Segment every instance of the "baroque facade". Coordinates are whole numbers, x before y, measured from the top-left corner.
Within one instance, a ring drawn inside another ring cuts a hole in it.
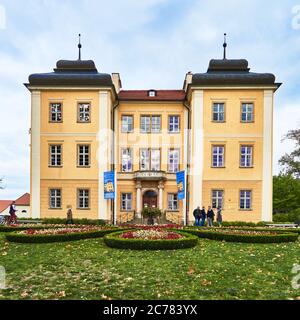
[[[33,218],[56,217],[65,218],[67,209],[72,207],[74,218],[102,219],[116,223],[130,221],[140,217],[144,205],[160,207],[166,220],[178,223],[192,223],[194,209],[198,206],[222,207],[225,221],[272,221],[272,168],[273,102],[274,94],[280,85],[273,74],[251,73],[246,59],[230,60],[224,55],[223,59],[211,60],[206,73],[187,73],[181,90],[123,90],[119,73],[110,74],[99,73],[93,61],[87,60],[59,60],[53,73],[31,74],[26,86],[31,93],[31,212]],[[104,200],[104,171],[116,172],[115,200]],[[186,171],[186,196],[184,200],[177,199],[176,171]]]

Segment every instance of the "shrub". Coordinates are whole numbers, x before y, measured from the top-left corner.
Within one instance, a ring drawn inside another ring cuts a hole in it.
[[[14,232],[6,234],[6,239],[11,242],[28,243],[46,243],[57,242],[72,241],[85,239],[92,238],[97,238],[102,237],[117,230],[113,228],[111,229],[106,229],[88,232],[69,233],[65,234],[47,235],[43,234],[29,235],[25,234],[21,234]]]
[[[128,239],[119,237],[123,232],[121,232],[115,232],[105,236],[104,239],[105,244],[110,247],[122,249],[143,250],[173,250],[178,249],[191,248],[197,245],[198,239],[196,236],[180,231],[175,231],[184,236],[183,238],[168,240],[164,239],[156,240],[149,240],[133,238]]]
[[[287,223],[291,223],[300,224],[300,208],[297,209],[289,213],[279,213],[274,215],[273,217],[273,221],[276,222]]]
[[[85,225],[106,225],[106,221],[100,219],[96,220],[90,219],[83,218],[85,219],[73,219],[74,223],[74,224]],[[66,224],[66,219],[58,218],[45,218],[40,220],[43,224]]]
[[[226,233],[225,229],[224,232],[220,231],[216,231],[204,229],[187,229],[184,231],[192,234],[196,235],[201,238],[205,238],[213,240],[233,242],[250,243],[273,243],[290,242],[294,242],[298,240],[299,234],[292,232],[291,233],[285,232],[275,232],[271,230],[267,230],[273,234],[250,234],[236,233],[237,234],[230,233]],[[264,233],[264,231],[261,232]]]

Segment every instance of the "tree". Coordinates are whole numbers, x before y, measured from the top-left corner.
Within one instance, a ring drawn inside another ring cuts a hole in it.
[[[296,149],[289,154],[285,154],[279,161],[280,165],[284,166],[283,167],[282,174],[291,175],[292,175],[297,178],[300,179],[300,129],[295,129],[297,130],[292,130],[288,132],[284,139],[288,139],[296,142]]]
[[[277,214],[278,213],[289,213],[299,208],[300,208],[300,180],[295,178],[291,175],[281,175],[273,177],[273,213]]]

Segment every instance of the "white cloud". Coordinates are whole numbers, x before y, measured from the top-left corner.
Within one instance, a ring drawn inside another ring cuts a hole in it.
[[[275,114],[275,144],[274,167],[278,171],[277,161],[280,156],[294,147],[287,142],[280,143],[281,136],[291,129],[297,127],[298,105],[289,101],[300,101],[299,81],[300,59],[300,31],[292,29],[292,9],[294,1],[274,1],[270,4],[257,0],[227,0],[226,4],[218,0],[203,1],[153,0],[96,1],[88,0],[79,1],[15,0],[1,0],[6,12],[6,30],[0,30],[0,94],[1,98],[0,119],[0,174],[7,177],[8,188],[0,193],[1,198],[4,193],[17,195],[28,190],[29,178],[29,166],[28,129],[30,125],[30,96],[23,84],[30,73],[51,71],[57,60],[62,58],[71,59],[77,58],[77,34],[82,32],[83,58],[94,59],[100,72],[120,72],[124,88],[181,88],[186,71],[205,72],[210,58],[222,58],[222,42],[224,32],[228,32],[228,58],[248,58],[252,70],[260,72],[275,72],[279,81],[284,81],[284,86],[278,90]]]

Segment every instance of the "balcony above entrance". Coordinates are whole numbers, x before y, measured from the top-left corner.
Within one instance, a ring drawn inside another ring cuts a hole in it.
[[[162,171],[136,171],[134,174],[134,179],[139,180],[145,180],[154,181],[165,180],[166,178],[166,172]]]

